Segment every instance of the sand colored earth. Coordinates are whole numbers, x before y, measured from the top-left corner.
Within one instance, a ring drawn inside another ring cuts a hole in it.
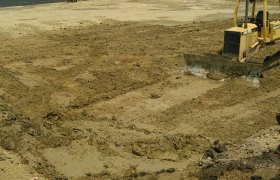
[[[25,7],[17,7],[0,9],[1,39],[0,54],[0,139],[0,179],[30,179],[37,176],[41,179],[219,179],[247,179],[260,176],[266,179],[279,178],[280,168],[280,128],[275,119],[275,115],[279,113],[280,91],[280,71],[279,67],[266,71],[258,88],[251,82],[240,79],[229,79],[222,81],[203,79],[184,73],[183,53],[201,54],[206,53],[216,53],[222,46],[224,29],[230,27],[230,19],[226,16],[232,12],[232,5],[224,1],[206,1],[211,7],[207,6],[200,1],[146,1],[142,0],[128,1],[108,1],[99,2],[95,1],[83,1],[72,4],[63,3]],[[280,42],[275,43],[273,49],[279,49]],[[88,12],[97,11],[100,15],[93,15]],[[267,52],[263,48],[262,57]]]
[[[37,29],[46,29],[50,30],[54,28],[62,28],[66,26],[86,26],[92,23],[101,23],[107,20],[122,21],[134,21],[152,24],[169,25],[177,25],[187,23],[185,22],[214,20],[227,18],[231,18],[232,16],[234,1],[220,0],[172,0],[174,1],[166,0],[103,0],[101,1],[91,0],[81,1],[78,3],[61,3],[37,5],[21,7],[17,7],[1,8],[0,13],[0,19],[1,29],[11,31],[16,30],[16,33],[25,34]],[[275,13],[279,12],[279,8],[273,6],[269,6],[271,12]],[[244,6],[240,7],[240,16],[243,16]]]

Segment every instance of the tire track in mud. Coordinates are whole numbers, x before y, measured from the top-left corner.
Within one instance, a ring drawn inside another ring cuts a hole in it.
[[[203,167],[198,173],[192,174],[200,179],[209,179],[217,177],[223,179],[231,179],[237,177],[240,179],[248,179],[255,176],[259,176],[267,179],[280,176],[276,174],[280,172],[279,161],[279,156],[275,155],[274,150],[279,144],[279,128],[272,126],[276,124],[275,115],[279,111],[280,89],[279,87],[266,93],[266,88],[262,87],[255,92],[252,91],[253,94],[259,94],[252,98],[248,96],[248,100],[244,99],[241,101],[238,100],[230,106],[224,106],[212,109],[206,106],[211,103],[215,104],[214,97],[207,100],[206,105],[198,105],[200,100],[210,96],[206,94],[204,95],[195,102],[191,103],[195,107],[199,108],[193,112],[186,112],[186,114],[178,114],[179,116],[172,116],[177,124],[167,129],[174,131],[183,125],[199,129],[199,134],[209,138],[211,143],[212,140],[221,140],[226,143],[226,152],[223,152],[219,158],[214,161],[205,160],[205,163],[202,163]],[[162,120],[160,115],[157,122],[162,127],[167,127],[166,119]],[[214,90],[220,91],[225,89],[222,87]],[[182,177],[184,173],[180,173],[179,177]],[[181,110],[177,112],[184,112]],[[267,173],[269,171],[272,173]]]
[[[207,134],[214,137],[217,131],[224,132],[224,138],[228,138],[239,131],[242,131],[243,128],[245,129],[247,128],[253,130],[254,124],[258,123],[258,118],[256,117],[261,117],[262,113],[263,113],[262,108],[262,102],[275,98],[279,97],[280,93],[280,89],[276,90],[248,101],[244,101],[233,106],[220,108],[211,110],[207,110],[197,113],[190,115],[192,119],[196,119],[196,122],[200,122],[197,128],[201,130]],[[211,121],[205,121],[206,119]],[[241,130],[239,127],[243,127]],[[240,137],[241,141],[243,137]],[[213,123],[215,124],[213,128]],[[194,128],[196,126],[193,124]],[[230,128],[232,130],[227,130]],[[192,122],[189,123],[192,125]],[[269,108],[264,108],[267,109]]]
[[[88,113],[97,116],[107,116],[111,117],[114,116],[117,118],[126,122],[134,122],[145,119],[151,115],[160,113],[165,111],[175,105],[179,105],[184,102],[188,100],[196,98],[207,92],[207,91],[221,86],[222,83],[216,82],[216,81],[200,79],[195,77],[178,76],[174,76],[162,82],[151,86],[147,86],[144,88],[134,91],[132,91],[124,95],[118,97],[111,100],[98,103],[92,105],[86,109]]]
[[[280,89],[275,90],[264,94],[248,100],[244,99],[241,101],[237,100],[237,103],[233,103],[233,105],[220,107],[219,103],[229,102],[230,99],[216,102],[215,97],[207,98],[207,102],[202,103],[203,99],[209,95],[206,95],[198,100],[184,103],[185,108],[176,106],[172,109],[164,114],[159,116],[155,122],[161,127],[165,127],[170,130],[175,131],[180,128],[180,126],[192,127],[194,129],[199,129],[199,133],[204,136],[211,138],[229,141],[230,143],[242,142],[243,138],[250,136],[253,133],[261,129],[268,127],[274,123],[274,116],[277,111],[277,104],[280,98]],[[193,110],[189,111],[189,107],[193,107]],[[269,108],[269,104],[275,104]],[[222,87],[219,91],[223,92]],[[233,96],[228,98],[234,98]]]
[[[96,173],[102,173],[102,171],[107,171],[111,174],[127,174],[127,170],[132,166],[136,168],[138,172],[155,172],[170,168],[180,169],[185,168],[187,164],[191,164],[196,162],[203,150],[209,146],[208,140],[203,137],[199,137],[189,135],[184,132],[169,132],[150,124],[153,121],[149,118],[155,114],[163,112],[176,104],[179,104],[187,100],[200,96],[209,90],[221,86],[221,83],[215,81],[199,79],[195,77],[178,76],[174,76],[162,82],[140,89],[128,93],[104,102],[101,102],[79,110],[87,116],[94,116],[97,120],[64,123],[63,127],[70,128],[75,128],[82,132],[84,137],[88,137],[79,143],[74,141],[69,147],[48,148],[43,151],[44,158],[60,172],[68,176],[80,177],[88,172],[87,168],[90,163],[87,159],[94,159]],[[77,166],[81,167],[75,174],[72,170]],[[72,160],[79,157],[80,161],[74,164]],[[60,156],[66,157],[66,159],[56,158]],[[158,96],[155,99],[155,92]],[[68,151],[69,148],[74,151]],[[79,151],[83,151],[82,155]]]

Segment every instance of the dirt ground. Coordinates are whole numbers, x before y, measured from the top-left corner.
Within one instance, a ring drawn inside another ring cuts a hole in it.
[[[58,28],[61,28],[75,26],[86,26],[93,23],[101,23],[109,19],[116,21],[130,21],[153,24],[160,25],[179,25],[194,21],[219,20],[217,19],[231,18],[234,5],[234,0],[152,0],[104,0],[100,1],[96,0],[86,0],[75,3],[61,3],[16,7],[0,8],[0,17],[1,31],[8,31],[10,35],[13,31],[15,36],[24,35],[38,29],[51,30]],[[270,5],[269,9],[271,13],[280,13],[278,6]],[[240,8],[239,16],[244,16],[244,4]],[[279,0],[273,0],[268,2],[275,4]]]
[[[161,24],[147,24],[146,20],[130,22],[104,20],[100,23],[89,23],[78,26],[58,25],[53,28],[33,28],[32,23],[23,25],[31,30],[27,33],[22,33],[21,25],[15,23],[15,29],[2,28],[0,52],[0,147],[0,179],[25,179],[37,176],[41,179],[219,179],[280,179],[280,128],[274,116],[279,113],[280,91],[280,71],[278,67],[265,72],[258,88],[250,82],[239,79],[220,81],[195,77],[184,73],[183,53],[201,54],[206,53],[217,53],[223,41],[223,29],[230,27],[230,19],[216,20],[169,26]],[[280,42],[276,42],[273,48],[279,50]]]

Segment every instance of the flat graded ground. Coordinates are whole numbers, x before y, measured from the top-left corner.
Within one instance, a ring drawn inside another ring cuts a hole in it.
[[[230,12],[231,6],[222,1],[206,1],[213,3],[211,7],[204,5],[205,1],[160,1],[156,0],[146,1],[139,0],[131,1],[84,1],[72,4],[61,3],[52,5],[43,5],[0,9],[0,23],[8,26],[2,26],[0,38],[0,147],[0,179],[25,179],[37,176],[41,179],[211,179],[248,179],[259,176],[265,179],[278,178],[280,173],[280,146],[280,128],[274,116],[280,112],[280,71],[279,67],[266,71],[258,87],[251,82],[239,79],[229,79],[225,81],[198,78],[184,73],[183,53],[201,54],[206,53],[217,53],[223,42],[223,30],[230,27],[230,20],[212,12]],[[276,42],[271,48],[259,50],[262,56],[280,48],[280,43]],[[200,8],[207,11],[190,18],[182,15]],[[202,17],[206,16],[207,12],[218,20],[204,21]],[[93,18],[92,11],[100,12],[102,17],[97,21]],[[168,16],[159,21],[158,13]],[[141,14],[143,9],[151,14]],[[154,10],[158,16],[151,15]],[[180,17],[175,24],[175,17]]]

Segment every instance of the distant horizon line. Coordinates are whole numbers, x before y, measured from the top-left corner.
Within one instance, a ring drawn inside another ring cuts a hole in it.
[[[19,6],[23,6],[32,5],[39,4],[54,3],[63,2],[66,0],[1,0],[0,3],[0,7],[8,7]]]

